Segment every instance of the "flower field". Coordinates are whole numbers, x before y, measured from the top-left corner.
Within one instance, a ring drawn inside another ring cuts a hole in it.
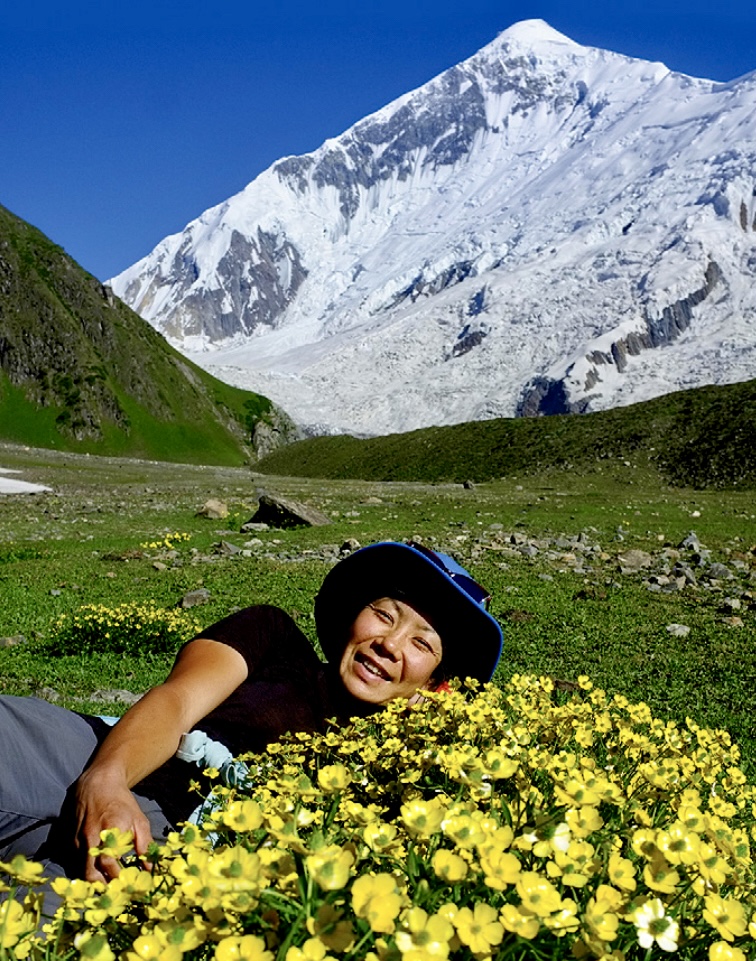
[[[111,831],[102,842],[127,865],[108,885],[61,879],[53,883],[63,902],[54,920],[39,934],[35,885],[40,869],[21,858],[4,868],[32,889],[24,904],[7,900],[0,909],[0,942],[4,958],[81,958],[90,961],[323,961],[328,958],[379,961],[443,961],[447,959],[597,959],[637,961],[667,957],[688,961],[746,961],[756,954],[756,870],[751,853],[756,834],[756,789],[741,772],[739,751],[726,732],[655,718],[647,705],[594,688],[586,676],[568,693],[548,679],[516,674],[504,685],[434,694],[410,709],[398,701],[377,714],[323,734],[293,736],[228,771],[207,770],[196,788],[206,797],[201,828],[189,825],[153,854],[151,872],[128,863],[130,839]]]

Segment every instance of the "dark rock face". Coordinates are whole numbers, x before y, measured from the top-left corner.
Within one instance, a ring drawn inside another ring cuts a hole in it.
[[[295,500],[272,494],[263,494],[259,499],[258,508],[249,523],[263,523],[275,528],[288,528],[302,526],[324,526],[330,524],[330,519],[317,510]]]
[[[593,366],[589,371],[584,386],[587,392],[602,380],[599,371],[602,365],[613,364],[621,374],[626,370],[628,357],[639,355],[642,351],[667,346],[675,340],[689,327],[695,307],[706,299],[722,280],[722,273],[716,261],[710,261],[706,268],[704,285],[684,298],[664,308],[659,317],[645,316],[645,329],[630,333],[612,344],[609,352],[595,350],[586,356]],[[563,381],[555,381],[538,376],[525,387],[517,408],[517,416],[535,416],[552,414],[585,413],[590,407],[591,396],[587,396],[576,402],[572,402]]]
[[[175,257],[170,272],[163,283],[189,291],[182,304],[184,334],[203,334],[213,341],[219,341],[240,333],[248,335],[261,325],[272,325],[276,318],[292,301],[307,274],[298,250],[291,242],[258,229],[256,237],[248,238],[237,231],[233,232],[228,251],[219,263],[218,272],[223,288],[190,290],[199,274],[191,256],[191,241],[187,240]]]
[[[434,169],[453,165],[469,154],[476,136],[483,130],[499,134],[501,129],[489,126],[486,117],[486,93],[513,94],[512,114],[524,114],[546,99],[554,110],[568,110],[583,105],[588,129],[598,111],[586,99],[586,86],[579,84],[573,88],[556,79],[538,74],[538,64],[526,57],[509,55],[505,45],[500,59],[495,62],[480,61],[454,67],[442,74],[433,85],[414,96],[386,119],[370,118],[359,124],[316,161],[312,156],[287,158],[273,168],[280,179],[304,194],[310,178],[318,187],[333,186],[339,191],[341,213],[346,220],[353,218],[360,206],[360,187],[365,190],[392,177],[405,181],[412,173],[418,152],[424,148],[422,167]]]

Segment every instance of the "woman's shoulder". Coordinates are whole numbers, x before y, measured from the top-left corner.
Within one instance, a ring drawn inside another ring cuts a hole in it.
[[[311,643],[300,629],[291,615],[275,605],[261,604],[247,607],[234,612],[199,633],[196,637],[218,641],[232,647],[244,656],[251,671],[264,661],[279,660],[288,662],[303,659],[317,664],[319,660]]]

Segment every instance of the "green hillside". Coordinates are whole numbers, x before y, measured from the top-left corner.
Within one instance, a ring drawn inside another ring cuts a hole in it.
[[[670,483],[700,487],[756,488],[756,381],[719,387],[708,387],[671,394],[643,403],[591,414],[491,420],[367,439],[344,436],[314,438],[290,445],[263,459],[256,467],[261,472],[324,478],[359,478],[367,480],[483,481],[501,477],[539,472],[553,468],[602,469],[602,464],[630,461],[649,465]]]
[[[225,385],[182,357],[151,327],[39,231],[0,206],[0,436],[2,440],[55,449],[192,463],[239,465],[254,455],[255,441],[260,433],[286,437],[294,433],[292,423],[263,396]]]

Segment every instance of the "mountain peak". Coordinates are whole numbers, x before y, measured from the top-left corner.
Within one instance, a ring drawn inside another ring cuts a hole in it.
[[[226,380],[264,393],[312,430],[385,433],[488,417],[601,409],[704,383],[752,378],[756,369],[756,333],[749,321],[756,310],[756,120],[750,79],[722,87],[674,73],[657,64],[577,44],[540,19],[516,23],[476,54],[375,112],[311,154],[281,159],[239,194],[164,242],[148,257],[113,280],[113,289],[184,350],[208,351],[197,358]]]
[[[529,48],[549,44],[556,44],[574,48],[580,46],[576,42],[553,28],[544,19],[530,19],[516,22],[497,36],[497,43],[504,41]]]

